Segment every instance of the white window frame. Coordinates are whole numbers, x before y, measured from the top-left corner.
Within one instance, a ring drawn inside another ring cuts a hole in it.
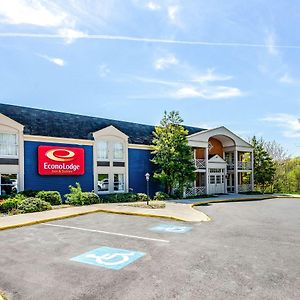
[[[102,190],[98,189],[98,193],[101,194],[105,194],[110,193],[110,174],[108,173],[104,173],[105,172],[101,173],[98,173],[97,175],[97,179],[99,182],[98,178],[99,180],[99,175],[108,175],[107,178],[108,182],[108,186],[107,190]]]
[[[114,173],[113,176],[113,192],[116,193],[124,193],[125,191],[125,174],[123,173]],[[115,175],[119,176],[118,177],[118,185],[120,188],[119,175],[122,175],[123,179],[122,185],[123,187],[123,189],[115,190]]]
[[[125,159],[125,150],[124,143],[120,141],[114,141],[112,147],[113,145],[113,161],[124,161]],[[115,146],[118,145],[118,144],[122,146],[122,158],[116,158],[115,155],[116,151],[115,153]]]
[[[13,145],[16,147],[16,154],[12,155],[4,155],[0,154],[0,157],[3,158],[18,158],[19,150],[18,135],[17,133],[7,132],[0,132],[0,134],[14,135],[16,138],[16,144]],[[2,145],[6,145],[5,143],[1,143],[0,141],[0,146]]]
[[[96,148],[97,152],[97,161],[109,161],[109,141],[107,140],[102,139],[104,140],[98,140],[96,144],[97,150]],[[100,158],[99,155],[99,144],[101,143],[106,143],[106,158]]]
[[[2,195],[2,186],[15,186],[12,184],[2,184],[2,175],[16,175],[17,184],[16,189],[17,187],[17,193],[19,190],[19,174],[17,173],[0,173],[0,195]]]

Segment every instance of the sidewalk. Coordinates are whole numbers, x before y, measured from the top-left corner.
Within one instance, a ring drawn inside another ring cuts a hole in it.
[[[300,199],[300,195],[269,194],[267,195],[251,195],[232,194],[228,195],[220,195],[216,197],[192,199],[170,200],[166,201],[166,207],[161,209],[154,209],[134,207],[124,203],[98,204],[86,206],[73,207],[73,206],[65,208],[55,209],[47,211],[10,216],[0,217],[0,230],[2,230],[41,223],[61,219],[83,215],[93,213],[103,212],[110,213],[132,215],[139,216],[165,218],[170,219],[187,222],[195,222],[210,221],[209,217],[200,211],[193,208],[194,205],[200,204],[233,201],[242,201],[259,200],[275,198],[296,198]],[[102,218],[100,214],[98,218]]]
[[[0,217],[0,230],[2,230],[24,226],[72,217],[93,213],[102,212],[131,215],[153,217],[165,218],[188,222],[195,222],[208,221],[211,219],[200,211],[194,209],[189,205],[178,203],[171,203],[167,202],[165,208],[161,209],[151,209],[128,206],[125,204],[116,203],[108,204],[97,204],[86,206],[72,207],[57,209],[55,209],[48,211]],[[98,218],[102,218],[100,214]]]

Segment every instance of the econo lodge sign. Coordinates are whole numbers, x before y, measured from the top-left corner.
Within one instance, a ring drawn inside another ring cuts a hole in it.
[[[55,146],[38,146],[38,171],[40,175],[84,175],[84,149],[82,148],[65,147]]]

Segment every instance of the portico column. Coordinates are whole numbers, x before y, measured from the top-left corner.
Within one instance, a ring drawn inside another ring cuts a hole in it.
[[[251,155],[251,171],[252,169],[251,174],[251,191],[255,190],[254,189],[254,154],[252,150],[250,157]]]
[[[209,175],[208,170],[208,147],[206,147],[205,150],[205,164],[206,168],[205,179],[205,186],[206,184],[205,189],[207,195],[209,192],[208,181],[209,183],[208,178]]]
[[[235,193],[238,193],[238,152],[236,148],[234,151],[234,189]]]

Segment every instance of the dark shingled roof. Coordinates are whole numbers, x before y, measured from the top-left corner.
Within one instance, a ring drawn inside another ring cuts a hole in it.
[[[154,126],[135,123],[108,119],[53,111],[31,108],[0,103],[0,112],[8,117],[25,126],[24,130],[24,134],[44,136],[92,140],[93,138],[92,133],[111,125],[112,125],[124,133],[129,136],[129,143],[138,144],[151,144]],[[200,128],[185,126],[185,127],[189,132],[191,134],[205,130]]]

